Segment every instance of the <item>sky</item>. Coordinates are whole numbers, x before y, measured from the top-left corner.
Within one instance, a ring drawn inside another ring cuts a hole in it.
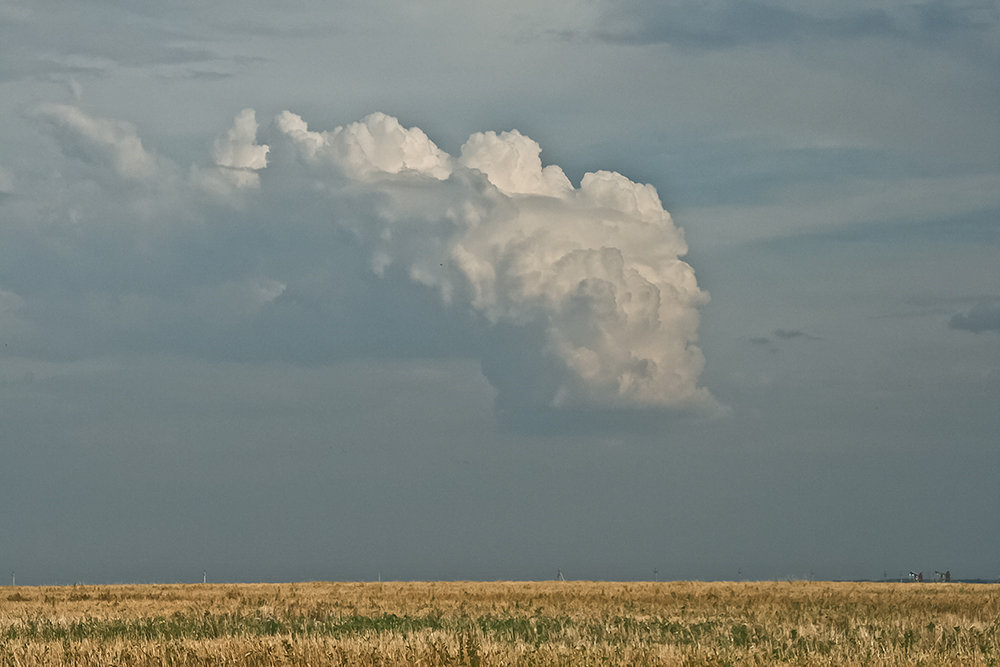
[[[1000,578],[1000,87],[1000,3],[987,0],[567,0],[491,3],[410,0],[126,3],[109,0],[0,0],[0,568],[22,584],[236,581],[443,579],[805,579],[879,578],[948,569],[955,578]]]

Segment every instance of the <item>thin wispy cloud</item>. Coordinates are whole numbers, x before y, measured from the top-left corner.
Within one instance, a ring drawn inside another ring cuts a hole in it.
[[[877,10],[852,11],[830,16],[815,16],[803,11],[796,5],[788,6],[769,2],[729,0],[656,2],[645,0],[634,0],[611,5],[602,18],[601,26],[594,30],[595,37],[612,42],[644,44],[662,42],[684,47],[707,48],[729,48],[749,44],[831,38],[854,37],[894,32],[893,25],[887,13]]]
[[[772,332],[774,337],[783,340],[792,340],[796,339],[809,340],[822,340],[818,337],[797,329],[778,329]]]
[[[916,4],[901,2],[861,3],[852,2],[829,5],[795,3],[771,0],[670,0],[663,2],[648,0],[608,2],[592,35],[608,42],[637,44],[666,43],[680,47],[704,49],[721,49],[760,44],[777,44],[790,45],[827,40],[845,40],[881,37],[909,40],[958,36],[988,37],[1000,21],[996,8],[989,3],[967,2],[963,3],[933,2]]]
[[[966,331],[974,333],[993,332],[1000,332],[1000,299],[983,299],[974,305],[967,313],[957,314],[950,319],[949,326],[953,329]]]

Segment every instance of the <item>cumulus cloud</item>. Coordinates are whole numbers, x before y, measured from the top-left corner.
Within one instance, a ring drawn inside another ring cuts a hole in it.
[[[515,130],[498,134],[493,131],[475,134],[461,147],[461,164],[485,173],[492,183],[505,192],[512,194],[534,194],[554,196],[563,196],[574,188],[560,167],[553,165],[542,167],[539,144]]]
[[[254,109],[245,109],[234,118],[233,126],[224,136],[217,139],[213,145],[213,157],[217,166],[238,169],[246,169],[257,170],[266,167],[267,163],[266,157],[269,149],[266,145],[262,146],[256,144],[256,137],[258,128]]]
[[[421,173],[440,179],[446,178],[451,172],[449,155],[438,149],[420,128],[404,128],[396,118],[375,112],[360,121],[328,131],[318,132],[310,131],[306,122],[300,116],[285,110],[276,119],[275,123],[280,132],[292,142],[301,158],[309,165],[328,164],[337,166],[349,177],[360,180],[383,174],[397,174],[403,172]]]
[[[259,188],[260,180],[257,171],[267,166],[267,156],[270,149],[268,145],[259,145],[256,140],[258,129],[255,110],[251,109],[244,109],[234,119],[232,127],[213,142],[212,153],[215,169],[201,169],[196,166],[192,170],[192,178],[197,181],[207,190],[226,195],[233,189]]]
[[[296,339],[313,327],[313,339],[340,345],[347,320],[362,318],[393,290],[419,304],[418,289],[435,296],[438,306],[400,306],[397,337],[404,340],[433,325],[428,317],[446,317],[462,329],[460,353],[478,356],[502,407],[563,410],[604,409],[715,408],[714,398],[698,382],[705,361],[698,345],[699,308],[709,301],[683,256],[688,251],[682,233],[662,206],[655,189],[609,171],[588,172],[576,188],[557,165],[542,165],[540,145],[516,131],[472,135],[456,158],[439,149],[419,128],[408,128],[381,112],[329,131],[313,131],[301,117],[287,110],[260,129],[253,109],[245,109],[211,145],[211,166],[193,166],[187,179],[174,179],[159,196],[160,236],[132,246],[148,256],[127,269],[136,275],[128,299],[111,291],[98,300],[103,314],[99,322],[118,322],[126,329],[164,346],[168,336],[151,336],[143,321],[155,319],[158,330],[179,322],[203,322],[196,335],[230,335],[230,345],[253,345],[251,331]],[[123,181],[155,177],[160,170],[182,172],[144,149],[133,126],[87,115],[75,107],[46,105],[36,115],[69,155],[111,170]],[[373,290],[348,267],[360,257],[363,271],[385,287]],[[337,301],[338,318],[313,316],[326,300]],[[96,270],[80,276],[79,282],[95,281]],[[213,259],[192,269],[196,255]],[[81,242],[78,252],[85,256],[93,247]],[[227,196],[205,200],[205,190]]]
[[[1000,299],[994,299],[990,300],[984,299],[975,304],[968,313],[954,315],[948,325],[953,329],[962,330],[977,333],[992,331],[1000,333]]]

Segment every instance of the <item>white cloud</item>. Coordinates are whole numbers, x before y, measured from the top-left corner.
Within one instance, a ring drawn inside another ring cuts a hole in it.
[[[195,170],[195,177],[201,179],[204,186],[215,191],[225,190],[227,185],[240,189],[259,187],[259,175],[255,172],[266,167],[269,146],[256,144],[258,127],[254,109],[244,109],[234,119],[233,125],[225,135],[215,139],[212,153],[217,170],[211,171]]]
[[[552,165],[543,168],[540,157],[541,147],[534,141],[514,130],[499,135],[495,132],[475,133],[461,148],[461,160],[464,165],[481,171],[500,189],[509,194],[535,194],[557,196],[565,194],[573,188],[560,167]]]
[[[276,125],[295,145],[300,155],[308,164],[335,163],[351,178],[361,179],[382,173],[395,174],[407,171],[431,176],[440,179],[446,178],[451,170],[449,156],[438,148],[419,128],[405,128],[394,118],[381,113],[370,114],[360,121],[325,132],[311,132],[301,117],[286,110],[276,118]]]
[[[222,137],[216,140],[213,146],[213,156],[217,166],[238,169],[245,169],[258,170],[267,166],[267,160],[268,146],[261,146],[256,144],[256,136],[258,127],[254,109],[244,109],[234,119],[233,127]]]
[[[396,121],[380,114],[332,133],[309,132],[298,117],[286,112],[276,122],[307,163],[325,157],[354,179],[367,180],[372,194],[381,197],[376,220],[359,220],[351,227],[368,246],[378,270],[398,262],[414,280],[437,289],[445,300],[467,307],[494,323],[541,327],[543,354],[551,357],[563,374],[549,400],[551,405],[682,406],[710,403],[709,395],[696,384],[704,362],[697,345],[698,309],[708,297],[697,287],[692,268],[678,258],[687,251],[682,237],[651,186],[637,184],[616,173],[588,173],[576,190],[557,166],[542,167],[539,144],[517,132],[474,134],[462,149],[460,164],[473,172],[465,173],[455,165],[448,186],[420,180],[376,179],[380,175],[400,174],[412,164],[412,174],[444,178],[449,160],[418,130],[403,130]],[[483,172],[489,185],[474,176]]]
[[[108,223],[93,203],[81,223],[75,261],[86,267],[99,247],[86,240],[88,225],[119,225],[113,238],[123,247],[109,265],[77,277],[85,307],[70,309],[85,318],[94,340],[170,347],[172,327],[186,336],[230,337],[227,346],[253,344],[252,328],[280,311],[286,331],[331,324],[303,310],[302,294],[339,294],[355,307],[368,308],[359,277],[335,272],[337,284],[316,293],[314,285],[343,250],[324,229],[352,233],[370,268],[387,284],[398,279],[435,291],[446,308],[464,318],[467,340],[485,330],[487,335],[463,346],[484,357],[484,371],[503,401],[530,394],[530,404],[545,408],[713,408],[714,399],[698,382],[704,361],[697,343],[700,307],[709,299],[682,258],[687,250],[683,235],[663,208],[655,189],[605,170],[586,174],[576,189],[557,165],[542,166],[539,144],[517,132],[473,134],[456,159],[441,150],[418,128],[404,128],[395,118],[378,113],[331,131],[311,131],[301,117],[285,110],[264,133],[268,144],[258,144],[255,112],[246,108],[212,145],[213,167],[192,166],[192,180],[173,179],[169,188],[142,192],[107,186]],[[120,180],[153,179],[161,172],[180,173],[180,168],[145,151],[132,125],[89,116],[74,107],[48,105],[37,112],[66,151],[99,168],[110,166]],[[123,217],[138,206],[154,219],[157,235],[137,237]],[[407,310],[408,321],[395,334],[403,341],[430,316]],[[334,332],[314,331],[311,338],[338,345]],[[68,316],[65,308],[51,307],[52,322]],[[207,264],[191,264],[190,254],[213,259]],[[226,196],[207,200],[200,195],[206,189]]]

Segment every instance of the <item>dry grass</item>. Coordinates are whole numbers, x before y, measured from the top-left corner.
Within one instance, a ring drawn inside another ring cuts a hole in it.
[[[0,665],[529,665],[735,665],[758,664],[823,665],[1000,665],[1000,587],[987,585],[770,582],[761,583],[441,582],[218,585],[148,585],[0,588]]]

